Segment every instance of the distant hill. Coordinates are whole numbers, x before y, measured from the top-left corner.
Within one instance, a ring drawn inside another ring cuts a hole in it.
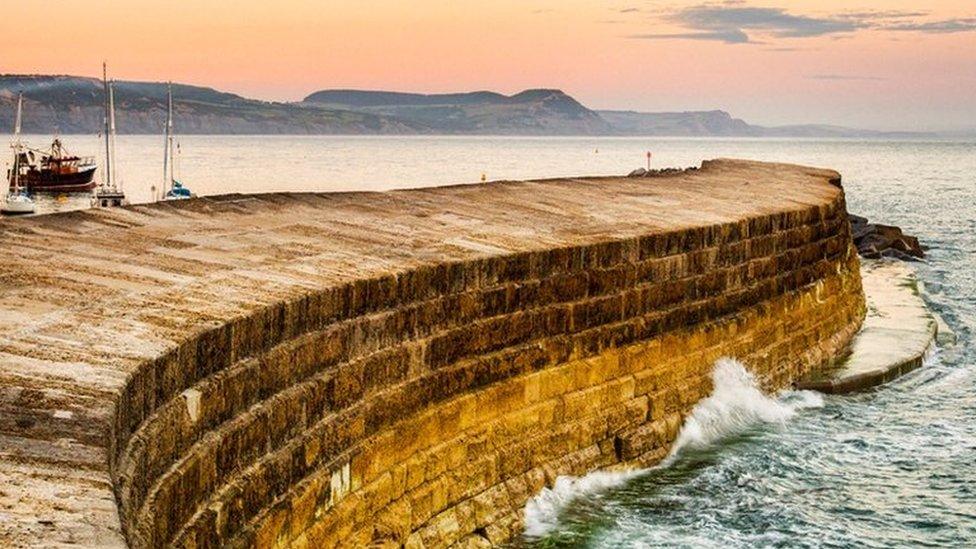
[[[300,104],[263,102],[203,87],[173,84],[175,123],[181,133],[216,134],[396,134],[429,133],[428,129],[379,115],[308,106]],[[96,133],[101,130],[103,121],[103,90],[101,81],[91,78],[67,76],[34,76],[0,75],[0,129],[12,128],[17,93],[23,91],[25,96],[23,131],[27,133]],[[167,84],[161,83],[119,81],[114,84],[118,132],[123,133],[160,133],[165,120]]]
[[[599,115],[605,119],[618,133],[629,135],[668,136],[762,136],[764,128],[753,126],[722,111],[709,111],[645,113],[632,111],[598,111]]]
[[[419,94],[382,91],[344,90],[325,90],[312,93],[301,102],[287,103],[259,101],[205,87],[173,84],[174,108],[178,131],[185,134],[266,134],[381,135],[434,134],[459,135],[572,135],[798,137],[913,137],[926,134],[878,132],[822,125],[767,127],[752,125],[721,110],[706,111],[647,113],[631,111],[593,111],[559,89],[533,89],[509,96],[489,91],[449,94]],[[102,81],[87,77],[35,75],[0,75],[0,132],[12,130],[16,95],[23,90],[25,97],[23,130],[27,133],[97,133],[102,129]],[[161,132],[165,114],[166,83],[121,81],[115,82],[118,132],[153,134]]]
[[[353,90],[335,89],[337,90],[323,90],[311,94],[303,101],[320,104],[341,105],[354,108],[378,108],[394,106],[426,106],[451,105],[500,104],[508,102],[513,98],[495,92],[485,91],[451,94],[422,94],[398,92]]]
[[[793,125],[772,127],[753,125],[735,117],[724,111],[709,111],[671,112],[647,113],[631,111],[597,111],[614,129],[617,134],[637,136],[724,137],[799,137],[822,138],[901,138],[933,136],[922,132],[885,132],[826,125]]]
[[[599,135],[613,133],[611,125],[599,115],[560,90],[539,89],[529,90],[510,96],[485,91],[459,94],[440,94],[432,95],[352,90],[325,90],[314,93],[305,98],[304,103],[394,117],[409,122],[430,127],[441,133],[457,134],[580,135]]]

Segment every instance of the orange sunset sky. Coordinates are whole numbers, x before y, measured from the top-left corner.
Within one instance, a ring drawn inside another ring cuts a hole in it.
[[[976,127],[976,0],[907,1],[903,0],[791,0],[706,2],[558,0],[435,1],[429,0],[193,0],[63,0],[43,2],[5,2],[0,27],[0,73],[49,73],[99,76],[101,61],[107,58],[113,77],[129,80],[169,80],[208,86],[266,100],[295,100],[322,88],[361,88],[427,92],[447,92],[489,89],[509,93],[532,87],[561,88],[590,107],[647,110],[725,109],[749,121],[762,124],[827,123],[882,129],[967,129]]]

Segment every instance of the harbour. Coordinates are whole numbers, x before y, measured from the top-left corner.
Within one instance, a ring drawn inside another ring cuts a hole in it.
[[[0,493],[0,549],[320,549],[652,549],[887,549],[976,547],[976,101],[976,15],[970,2],[673,0],[667,2],[383,0],[194,2],[77,0],[44,6],[14,1],[0,17]]]
[[[86,197],[90,208],[122,207],[129,204],[123,185],[123,178],[118,172],[116,158],[116,132],[115,83],[108,78],[107,65],[103,63],[102,100],[104,107],[103,126],[99,139],[104,141],[104,155],[98,182],[95,177],[99,169],[94,156],[77,156],[68,152],[57,133],[48,149],[29,146],[22,136],[24,93],[18,92],[11,143],[13,158],[6,171],[8,183],[0,213],[7,215],[31,215],[37,213],[37,199],[43,196],[47,204],[54,202],[68,209],[81,209]],[[172,85],[167,85],[166,116],[163,126],[164,148],[161,185],[149,184],[151,200],[180,200],[192,198],[194,194],[177,179],[177,164],[180,147],[174,127]]]
[[[895,223],[918,236],[930,248],[923,261],[902,264],[926,282],[925,302],[958,333],[958,344],[939,347],[921,368],[874,389],[848,395],[812,397],[808,391],[758,397],[756,401],[731,400],[729,406],[770,407],[753,421],[713,430],[715,434],[683,449],[665,467],[645,475],[616,478],[599,489],[579,491],[554,514],[546,514],[541,531],[531,513],[523,534],[515,534],[515,544],[534,546],[587,544],[602,547],[633,544],[641,540],[671,540],[681,545],[709,545],[695,527],[702,505],[713,505],[724,521],[707,529],[738,547],[773,542],[780,537],[803,537],[838,520],[865,529],[859,510],[867,506],[872,491],[880,490],[899,498],[883,478],[893,475],[901,484],[923,490],[918,483],[931,474],[946,475],[936,499],[924,499],[926,526],[916,525],[896,508],[888,509],[876,531],[855,530],[849,538],[840,533],[830,539],[841,545],[870,534],[888,542],[903,538],[938,544],[969,536],[966,516],[968,467],[941,468],[947,463],[936,455],[953,446],[963,452],[972,439],[965,418],[971,381],[971,340],[976,313],[968,299],[976,281],[967,267],[973,243],[968,232],[946,230],[961,223],[966,212],[950,208],[972,191],[964,184],[973,143],[817,142],[797,145],[765,140],[662,140],[653,144],[663,158],[693,158],[697,151],[727,148],[742,154],[778,159],[796,155],[821,155],[851,172],[844,180],[848,204],[869,217]],[[494,150],[527,140],[475,139],[282,139],[284,151],[309,142],[324,157],[333,148],[346,151],[357,148],[396,147],[405,154],[430,155],[431,141],[444,148],[441,153],[487,146]],[[551,148],[551,158],[568,158],[594,142],[588,139],[542,140],[529,140],[536,149]],[[600,140],[600,151],[614,159],[647,144],[637,140]],[[825,482],[811,484],[810,478],[851,478],[852,468],[877,471],[850,488]],[[915,447],[906,437],[927,425],[946,442]],[[926,423],[925,409],[936,409],[945,417],[962,414],[955,423]],[[140,279],[150,272],[129,268],[129,289],[154,287]],[[812,516],[806,513],[815,504],[805,494],[839,502]],[[232,194],[212,205],[235,208],[254,199]],[[199,209],[159,204],[152,208],[176,208],[171,213],[154,215],[200,216]],[[198,141],[261,143],[275,139],[198,137]],[[157,136],[121,136],[136,144],[145,139],[146,150],[159,146]],[[754,480],[729,486],[720,482],[729,475]],[[519,169],[553,170],[543,162],[534,166],[525,159]],[[891,164],[861,165],[861,158],[880,157]],[[749,506],[714,496],[731,491]],[[893,444],[900,448],[900,458],[883,457]],[[957,518],[949,521],[934,518],[947,508]],[[850,461],[831,462],[831,455],[851,455]],[[75,218],[66,217],[62,230],[70,230]],[[770,463],[762,458],[773,450],[777,459]],[[900,521],[905,527],[891,530],[891,521]],[[910,148],[922,149],[925,154],[908,155]],[[767,514],[776,507],[785,509],[782,514]],[[936,217],[925,213],[937,211],[950,214]],[[409,185],[402,166],[399,176]],[[687,514],[679,501],[688,501]]]

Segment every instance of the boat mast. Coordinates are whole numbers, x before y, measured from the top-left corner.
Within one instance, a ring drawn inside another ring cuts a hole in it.
[[[173,189],[173,182],[175,181],[176,169],[175,160],[176,156],[175,143],[176,145],[175,131],[173,119],[173,108],[172,87],[171,82],[168,85],[168,100],[169,122],[170,127],[169,136],[169,151],[170,157],[169,161],[170,173],[170,189]]]
[[[17,110],[15,119],[14,132],[12,147],[14,151],[14,159],[12,169],[12,175],[13,189],[15,194],[19,194],[19,163],[21,151],[20,134],[21,130],[23,93],[21,92],[18,96]]]
[[[105,168],[106,172],[105,179],[105,183],[106,187],[111,186],[112,182],[112,172],[111,174],[112,157],[110,131],[110,95],[109,84],[107,78],[107,63],[103,61],[103,84],[104,106],[104,118],[105,150]]]
[[[165,133],[164,162],[163,166],[164,170],[163,193],[171,189],[173,177],[172,176],[173,168],[172,164],[173,146],[173,114],[172,91],[171,83],[169,83],[167,90],[167,119]]]
[[[114,97],[114,83],[109,83],[108,87],[109,107],[109,114],[110,156],[110,163],[108,167],[111,181],[115,181],[112,186],[112,189],[121,191],[121,182],[117,180],[117,175],[115,161],[116,157],[115,152],[116,130],[115,120]]]

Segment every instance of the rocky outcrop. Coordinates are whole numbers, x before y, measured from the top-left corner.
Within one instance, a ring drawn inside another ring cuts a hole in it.
[[[916,237],[905,235],[900,227],[878,224],[869,222],[867,218],[851,214],[849,218],[852,226],[852,237],[860,255],[866,258],[876,259],[884,257],[910,261],[914,261],[925,256],[925,251]]]
[[[0,546],[58,545],[227,547],[408,545],[434,547],[499,543],[520,534],[524,502],[559,475],[653,464],[665,457],[686,415],[711,389],[711,364],[721,356],[739,357],[771,391],[831,362],[861,324],[865,303],[842,190],[830,183],[836,172],[778,164],[714,160],[698,170],[650,179],[600,178],[498,183],[377,193],[235,195],[0,221],[6,283],[0,286]]]
[[[639,177],[660,177],[677,175],[687,173],[692,173],[700,169],[697,167],[677,168],[669,167],[667,168],[653,169],[649,170],[642,168],[638,168],[629,173],[628,176],[632,178]]]

